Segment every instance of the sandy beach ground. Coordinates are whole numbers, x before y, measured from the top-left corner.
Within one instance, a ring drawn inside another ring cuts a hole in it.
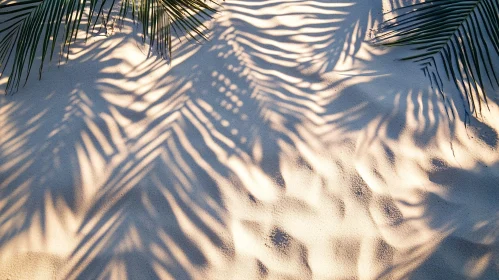
[[[459,93],[447,83],[448,105],[457,113],[448,117],[443,102],[416,64],[395,61],[407,52],[372,46],[369,39],[391,1],[359,0],[228,0],[210,23],[209,41],[199,45],[184,41],[175,43],[173,65],[149,55],[129,24],[120,32],[93,37],[86,43],[74,44],[68,64],[48,66],[40,82],[33,78],[13,96],[0,96],[0,279],[499,279],[499,113],[497,92],[491,91],[489,111],[466,127]]]

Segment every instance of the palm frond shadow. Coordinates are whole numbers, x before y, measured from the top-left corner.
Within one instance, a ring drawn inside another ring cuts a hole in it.
[[[144,111],[147,112],[158,104],[178,103],[177,107],[167,108],[155,116],[155,120],[150,123],[139,133],[129,140],[130,149],[127,155],[119,159],[113,171],[99,189],[92,206],[87,213],[79,230],[85,237],[74,251],[73,258],[77,261],[69,277],[108,277],[113,274],[117,263],[122,263],[126,268],[127,278],[134,279],[147,273],[149,278],[164,278],[158,271],[165,271],[170,275],[187,279],[201,272],[202,268],[207,265],[206,248],[213,249],[208,252],[212,255],[221,249],[230,251],[230,242],[213,224],[224,229],[223,204],[216,183],[217,179],[230,177],[223,163],[207,144],[194,139],[205,139],[203,128],[193,140],[186,138],[186,131],[199,130],[200,121],[192,114],[189,93],[182,91],[183,83],[179,83],[178,87],[171,87],[172,92],[179,93],[156,100]],[[181,262],[178,247],[186,260]],[[130,240],[132,234],[138,234],[138,239]],[[131,116],[136,122],[138,116]],[[100,230],[104,227],[109,227],[104,231]],[[141,256],[139,260],[133,256]]]
[[[1,101],[8,110],[2,110],[5,136],[0,145],[2,152],[1,161],[2,165],[0,190],[2,195],[2,206],[0,210],[2,237],[0,241],[0,247],[7,246],[10,242],[34,229],[38,230],[43,239],[47,230],[46,222],[50,220],[50,227],[54,225],[54,217],[46,217],[50,209],[62,214],[55,218],[67,230],[68,219],[79,219],[89,208],[89,197],[85,197],[86,188],[94,188],[88,180],[92,173],[106,177],[98,169],[115,161],[121,162],[100,189],[102,198],[95,201],[95,206],[89,210],[92,215],[98,216],[94,210],[118,187],[122,187],[123,200],[118,201],[132,207],[133,213],[122,213],[122,208],[116,210],[121,212],[113,229],[113,238],[100,247],[95,247],[94,240],[87,239],[102,234],[99,230],[101,223],[82,240],[82,244],[91,244],[91,248],[84,248],[91,255],[90,266],[81,265],[82,270],[69,275],[74,277],[110,275],[108,260],[115,264],[122,257],[128,268],[137,263],[137,257],[143,256],[138,269],[127,270],[130,278],[134,279],[145,272],[154,277],[147,264],[155,256],[142,254],[138,251],[134,254],[108,254],[129,237],[129,230],[135,226],[141,230],[151,229],[155,224],[149,208],[140,208],[142,201],[133,201],[143,190],[152,195],[152,207],[158,207],[159,217],[175,217],[179,212],[172,213],[171,200],[158,200],[162,184],[181,185],[209,185],[209,181],[203,175],[203,170],[192,170],[188,175],[181,175],[187,164],[178,153],[185,150],[172,138],[159,144],[180,146],[169,148],[174,151],[167,165],[154,172],[163,176],[152,181],[145,179],[140,183],[146,187],[136,187],[126,190],[131,181],[140,180],[143,172],[134,173],[145,165],[151,167],[158,164],[147,161],[151,154],[144,158],[137,154],[122,157],[129,147],[139,147],[129,151],[136,153],[147,150],[168,152],[148,137],[155,133],[166,135],[173,125],[163,122],[176,115],[186,99],[181,97],[185,91],[150,102],[148,109],[158,109],[159,105],[168,104],[152,122],[145,126],[143,131],[137,134],[133,126],[121,125],[118,117],[134,122],[147,121],[146,111],[140,111],[129,105],[144,102],[143,96],[138,96],[126,103],[111,103],[105,99],[106,95],[88,94],[102,92],[124,96],[128,93],[110,81],[136,81],[148,75],[147,71],[159,67],[164,63],[151,62],[139,76],[125,76],[116,72],[109,73],[104,70],[127,64],[117,59],[105,59],[114,48],[100,45],[103,41],[83,47],[92,50],[90,54],[74,61],[86,65],[72,72],[73,64],[65,65],[66,82],[61,82],[55,73],[48,73],[44,82],[59,84],[48,96],[38,95],[34,97],[18,94],[15,98],[7,97]],[[210,233],[209,229],[196,214],[219,215],[206,202],[206,197],[214,197],[210,202],[216,209],[220,199],[215,189],[207,188],[213,193],[205,194],[197,193],[195,201],[185,201],[187,193],[172,189],[173,196],[168,199],[179,200],[181,209],[186,210],[187,217],[201,227],[203,232]],[[179,237],[184,245],[189,243],[179,227],[166,220],[158,226],[165,226],[166,235],[160,236],[160,230],[140,232],[141,238],[159,246],[157,250],[162,251],[165,239],[172,235],[174,244]],[[182,272],[182,264],[168,264],[166,271],[189,278],[187,272]],[[200,266],[205,261],[198,249],[192,244],[192,262]],[[116,206],[108,210],[102,222],[107,223],[114,220]],[[87,73],[87,81],[95,80],[100,82],[74,83],[82,73]],[[205,210],[198,212],[191,210],[190,204],[207,206]],[[173,82],[167,79],[162,85],[150,84],[150,88],[161,87]],[[169,180],[166,170],[180,171]],[[171,165],[178,159],[183,166]],[[105,252],[96,258],[92,255],[96,252]],[[91,71],[96,69],[104,69],[100,74]],[[177,122],[174,118],[175,129],[179,129]],[[197,166],[188,159],[189,166]],[[147,232],[154,232],[147,240]],[[165,253],[172,249],[164,247]],[[202,181],[196,181],[190,178],[198,178]],[[133,212],[138,215],[135,221]],[[84,254],[83,261],[89,257]]]
[[[320,129],[315,123],[310,123],[305,139],[321,138],[324,148],[340,145],[352,131],[362,131],[363,136],[357,146],[361,168],[357,167],[357,171],[366,182],[366,187],[373,183],[385,186],[391,185],[388,174],[393,174],[404,155],[395,151],[401,146],[409,150],[412,145],[422,150],[434,145],[435,137],[443,127],[448,131],[449,144],[444,147],[453,151],[455,146],[463,145],[463,140],[455,135],[465,119],[469,117],[468,136],[479,140],[485,149],[492,151],[498,148],[499,137],[494,128],[472,116],[467,115],[461,108],[457,92],[449,92],[450,99],[443,100],[435,90],[425,84],[424,78],[408,80],[404,78],[419,70],[396,63],[389,63],[384,56],[378,56],[375,61],[365,61],[358,71],[365,72],[369,79],[365,82],[349,83],[348,72],[346,77],[335,82],[333,88],[342,88],[339,92],[330,96],[327,100],[322,126],[329,126],[330,130]],[[400,230],[415,221],[426,223],[433,231],[442,233],[441,238],[424,246],[411,248],[402,262],[395,262],[385,268],[377,277],[381,279],[437,279],[443,275],[453,278],[460,277],[485,279],[497,277],[497,269],[493,259],[498,257],[494,246],[498,242],[497,219],[499,211],[493,205],[475,206],[476,201],[489,201],[487,197],[497,192],[497,162],[491,165],[481,162],[473,171],[439,164],[439,160],[434,160],[436,167],[428,173],[431,184],[440,186],[447,196],[429,191],[408,195],[406,200],[384,202],[384,214],[389,222],[389,226],[375,219],[376,213],[371,209],[367,210],[382,233]],[[370,188],[354,186],[355,191],[369,198],[369,205],[376,205],[376,195],[365,190]],[[400,208],[407,207],[425,212],[420,215],[404,217]],[[413,204],[407,201],[419,195],[423,198],[419,203]],[[450,255],[455,256],[458,266],[448,264]],[[384,72],[375,71],[377,63],[384,64]],[[375,86],[390,84],[389,90]],[[367,168],[362,164],[363,160],[369,163]],[[400,171],[399,178],[405,178],[404,173]],[[333,130],[341,133],[330,134]],[[483,260],[480,264],[473,260]],[[394,139],[398,145],[392,145]]]
[[[128,15],[134,20],[138,20],[142,25],[141,31],[143,42],[149,41],[151,49],[156,49],[158,56],[171,59],[173,34],[198,40],[205,37],[206,27],[203,22],[211,18],[219,4],[213,1],[192,0],[179,2],[163,1],[104,1],[63,1],[58,3],[43,1],[5,1],[0,4],[0,10],[3,20],[0,24],[0,75],[7,73],[7,81],[6,90],[11,92],[17,90],[22,82],[26,82],[29,77],[34,61],[40,60],[39,77],[41,77],[45,61],[53,59],[56,48],[61,42],[60,56],[66,55],[72,43],[77,41],[79,32],[85,32],[85,40],[98,29],[97,33],[107,30],[110,25],[113,30],[114,24],[107,23],[118,21],[122,23]]]
[[[497,181],[499,175],[496,171],[499,166],[497,162],[490,166],[480,161],[472,171],[448,166],[442,159],[434,158],[431,163],[436,167],[434,171],[429,174],[429,180],[447,190],[447,195],[429,192],[420,194],[420,200],[416,203],[403,200],[398,202],[404,207],[424,210],[421,214],[406,218],[406,221],[425,221],[434,229],[444,233],[431,250],[422,250],[414,248],[408,252],[409,256],[405,262],[399,263],[386,270],[380,275],[382,278],[437,279],[442,275],[459,278],[493,279],[498,277],[497,264],[498,252],[495,246],[499,240],[498,228],[499,222],[499,207],[487,198],[498,194]],[[408,270],[409,263],[418,264],[415,270]],[[446,264],[452,255],[453,266]],[[485,204],[475,203],[475,201],[490,202]],[[468,188],[472,186],[473,192]]]
[[[298,122],[313,103],[312,91],[305,86],[300,87],[300,93],[290,92],[279,93],[275,87],[286,83],[294,76],[299,77],[303,74],[289,66],[272,65],[272,69],[267,69],[265,60],[249,58],[245,55],[258,49],[282,59],[279,55],[296,56],[302,54],[269,47],[276,38],[272,34],[273,29],[259,31],[259,27],[246,20],[231,23],[245,31],[227,32],[226,26],[214,30],[215,39],[183,63],[181,68],[189,72],[177,72],[175,67],[168,74],[181,79],[175,86],[169,87],[168,92],[179,92],[188,83],[192,83],[188,91],[182,93],[178,107],[158,114],[143,132],[134,135],[133,149],[129,156],[122,158],[114,171],[96,194],[96,198],[80,229],[85,237],[73,254],[75,270],[70,272],[70,276],[98,277],[108,275],[114,262],[124,262],[128,273],[133,273],[127,260],[117,259],[114,252],[121,250],[119,244],[127,243],[131,229],[138,233],[141,241],[128,248],[146,260],[154,259],[164,270],[187,279],[198,268],[208,264],[198,240],[187,240],[183,237],[186,233],[177,219],[180,211],[203,232],[207,243],[216,248],[232,251],[231,240],[220,236],[228,236],[210,228],[193,208],[194,204],[223,225],[223,203],[218,190],[219,184],[230,177],[230,185],[240,192],[246,193],[249,201],[257,202],[260,194],[250,186],[261,182],[243,182],[238,179],[238,171],[227,165],[228,160],[236,158],[248,165],[257,165],[272,183],[270,187],[281,193],[286,183],[280,171],[280,162],[285,156],[281,144],[293,145],[294,123]],[[173,244],[191,244],[190,248],[182,248],[191,265],[174,261],[176,257],[169,247]],[[222,58],[221,65],[198,65],[202,57],[215,55]],[[246,13],[245,4],[229,4],[227,8],[239,15],[255,17]],[[337,50],[337,55],[327,56],[321,58],[330,70],[342,52]],[[161,259],[148,249],[158,245],[171,261]],[[167,94],[150,105],[170,103],[176,94]],[[340,36],[328,41],[325,47],[345,44],[345,39]],[[149,275],[159,277],[149,262],[142,265]],[[276,70],[288,74],[286,79],[269,73]],[[168,219],[158,224],[151,212]],[[266,41],[263,45],[256,40],[255,34]],[[261,8],[274,9],[278,2]],[[217,206],[214,210],[206,200],[213,201]],[[324,9],[324,22],[331,11]],[[99,230],[110,222],[108,231]],[[325,25],[310,25],[321,30]],[[360,28],[357,24],[351,23],[349,27]],[[261,152],[255,152],[255,146],[262,148]],[[189,186],[197,186],[194,194]],[[204,86],[211,81],[211,89]],[[315,74],[316,79],[321,80],[320,74]],[[288,32],[298,32],[294,27]],[[271,78],[267,83],[264,75]],[[332,4],[333,14],[337,11]],[[286,125],[278,119],[286,120]],[[326,70],[323,66],[319,73]]]
[[[466,116],[470,115],[481,116],[483,107],[489,109],[488,100],[497,98],[497,87],[499,83],[495,62],[499,56],[499,39],[496,28],[498,20],[499,7],[495,1],[483,0],[475,1],[432,1],[411,3],[395,8],[380,26],[380,33],[376,35],[376,42],[382,45],[391,46],[408,46],[412,48],[411,54],[400,59],[417,63],[435,90],[445,99],[449,90],[457,89],[460,93]]]
[[[103,41],[92,42],[75,49],[86,53],[66,66],[67,80],[48,96],[18,94],[1,108],[3,135],[9,135],[1,139],[0,230],[7,233],[0,243],[0,249],[43,221],[46,208],[51,207],[63,212],[68,208],[79,223],[76,235],[80,238],[64,271],[65,278],[174,278],[187,279],[204,277],[208,267],[229,265],[235,250],[226,207],[231,198],[244,197],[240,203],[263,205],[269,193],[280,196],[292,182],[281,170],[282,163],[298,156],[298,161],[313,172],[320,170],[320,164],[309,157],[309,153],[321,153],[348,139],[332,132],[339,128],[345,135],[373,125],[366,142],[398,138],[408,123],[406,112],[411,111],[414,120],[428,120],[415,135],[418,147],[424,147],[433,133],[443,123],[444,113],[433,105],[436,99],[429,90],[423,92],[423,96],[394,87],[389,93],[368,89],[370,83],[351,85],[348,77],[339,73],[328,75],[342,59],[358,60],[369,79],[382,79],[394,84],[409,72],[372,72],[370,62],[354,57],[368,31],[367,17],[377,13],[364,7],[364,2],[351,0],[338,3],[327,1],[302,1],[228,2],[219,24],[214,27],[211,41],[201,46],[186,47],[179,44],[181,67],[174,66],[163,76],[166,62],[149,59],[138,66],[130,62],[135,58],[107,60],[107,56],[113,49]],[[53,72],[48,72],[43,82],[27,84],[26,91],[34,90],[38,85],[60,82]],[[310,271],[305,250],[298,246],[302,257],[298,263],[303,270]],[[287,25],[294,17],[308,19],[301,25]],[[83,72],[91,82],[77,84]],[[35,163],[43,160],[49,163],[41,171]],[[266,269],[265,260],[255,260],[255,265]],[[203,63],[207,57],[217,57],[213,64]],[[113,34],[125,44],[129,37]],[[280,230],[274,230],[282,239],[288,235]],[[382,99],[392,113],[386,116]],[[244,195],[226,197],[230,192]],[[357,92],[373,92],[371,97]],[[393,156],[386,144],[387,157]],[[40,230],[43,234],[47,229],[43,225]],[[40,200],[48,195],[52,200]],[[243,177],[246,172],[255,176]]]
[[[2,231],[4,233],[0,239],[0,247],[27,230],[34,225],[39,225],[42,237],[46,231],[46,221],[52,218],[45,217],[46,212],[60,207],[74,215],[81,211],[82,203],[82,176],[79,161],[79,148],[84,147],[86,141],[92,145],[94,152],[107,158],[118,152],[117,148],[112,141],[105,141],[106,138],[112,139],[109,131],[97,129],[103,121],[96,116],[100,113],[110,113],[103,108],[95,105],[87,91],[90,85],[79,82],[78,76],[88,68],[84,67],[77,72],[72,72],[74,65],[66,65],[69,74],[62,82],[54,72],[44,81],[49,85],[55,83],[61,85],[52,91],[50,87],[40,87],[46,91],[47,95],[26,96],[21,94],[13,100],[9,97],[2,97],[2,102],[8,109],[2,111],[4,125],[2,129],[5,135],[0,144],[2,155],[1,159],[2,169],[0,175],[0,191],[3,203],[0,212]],[[112,67],[117,64],[118,60],[108,60],[105,65]],[[64,224],[68,218],[60,214],[60,222]],[[71,178],[70,182],[59,178]],[[108,49],[102,55],[112,51]],[[120,78],[117,74],[113,78]]]

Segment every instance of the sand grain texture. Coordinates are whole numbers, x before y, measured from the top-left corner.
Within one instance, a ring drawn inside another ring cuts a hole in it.
[[[107,38],[98,35],[84,44],[75,44],[69,62],[61,67],[48,67],[41,81],[32,80],[13,96],[0,96],[0,279],[499,279],[499,197],[498,106],[493,101],[481,120],[472,119],[469,128],[464,128],[459,95],[448,85],[450,105],[459,112],[452,120],[447,117],[442,99],[430,87],[422,72],[414,65],[394,61],[406,51],[377,48],[367,42],[389,1],[359,0],[330,1],[326,0],[262,0],[227,1],[211,25],[210,41],[200,45],[176,41],[173,65],[146,55],[129,26]]]

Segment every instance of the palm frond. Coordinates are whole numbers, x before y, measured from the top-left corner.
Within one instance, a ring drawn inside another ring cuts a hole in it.
[[[481,115],[483,103],[488,106],[486,87],[491,85],[494,89],[499,86],[499,82],[494,62],[499,54],[499,2],[495,0],[430,0],[410,5],[391,11],[397,14],[382,23],[380,32],[376,38],[381,45],[390,46],[412,46],[414,54],[402,59],[419,63],[426,76],[428,76],[432,85],[445,97],[443,93],[443,85],[440,73],[444,72],[448,79],[452,81],[462,94],[467,112],[477,115]]]
[[[148,39],[150,46],[155,48],[161,57],[171,59],[172,42],[172,31],[178,35],[183,35],[197,41],[199,37],[205,39],[206,26],[202,24],[204,20],[210,18],[215,11],[217,0],[70,0],[0,0],[0,77],[8,72],[7,91],[17,90],[22,81],[26,82],[28,78],[35,59],[40,58],[39,78],[48,55],[51,60],[60,40],[62,44],[61,52],[69,52],[72,43],[77,39],[79,30],[85,27],[87,36],[91,34],[101,19],[100,25],[105,27],[114,13],[121,20],[131,15],[133,20],[137,19],[142,25],[141,31],[144,42]]]

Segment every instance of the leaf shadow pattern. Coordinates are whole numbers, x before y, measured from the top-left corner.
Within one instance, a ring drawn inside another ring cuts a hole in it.
[[[4,105],[2,114],[9,117],[1,118],[4,122],[2,126],[4,136],[0,145],[2,153],[1,161],[2,169],[0,175],[0,191],[2,199],[1,218],[2,231],[1,246],[27,229],[33,224],[38,224],[42,234],[46,231],[46,219],[45,214],[48,208],[56,208],[61,207],[75,214],[81,206],[81,176],[76,147],[84,141],[98,142],[103,138],[111,136],[104,131],[93,131],[97,127],[94,122],[99,111],[93,105],[91,98],[85,91],[86,85],[76,82],[77,78],[73,75],[66,81],[61,81],[52,74],[46,82],[63,84],[60,88],[69,92],[63,95],[59,90],[49,91],[48,95],[24,96],[16,97],[16,102],[10,102],[9,96],[2,100]],[[102,155],[111,155],[117,151],[111,142],[107,142],[108,146],[95,145],[98,153]],[[108,65],[114,65],[117,61],[110,60]],[[71,182],[67,182],[60,178],[71,178]],[[65,219],[60,215],[61,220]]]
[[[151,260],[161,258],[168,272],[186,279],[190,276],[174,256],[169,260],[167,256],[178,241],[185,246],[175,250],[191,252],[189,261],[201,267],[206,261],[201,251],[184,236],[175,216],[192,221],[221,248],[222,242],[203,221],[220,213],[220,198],[208,175],[191,160],[193,149],[184,150],[185,144],[179,145],[179,136],[185,141],[181,126],[180,112],[186,101],[184,81],[173,83],[171,78],[165,79],[161,85],[149,83],[144,95],[132,95],[114,82],[137,82],[165,63],[152,62],[137,76],[125,76],[119,71],[108,72],[106,70],[129,66],[126,61],[106,57],[122,44],[112,47],[100,42],[81,46],[91,53],[76,60],[84,66],[73,72],[71,63],[64,66],[69,74],[62,83],[53,73],[48,73],[44,82],[60,84],[48,95],[29,96],[20,94],[2,99],[4,137],[1,144],[2,155],[1,186],[2,201],[1,216],[2,236],[0,247],[6,246],[17,237],[33,234],[33,228],[38,229],[43,240],[54,222],[63,224],[64,230],[71,231],[71,224],[85,216],[80,231],[84,232],[90,219],[97,219],[96,226],[85,235],[73,258],[81,257],[77,271],[68,271],[67,276],[73,278],[118,276],[124,271],[111,269],[121,261],[126,265],[127,277],[134,279],[145,276],[162,278],[153,271]],[[135,105],[149,101],[151,90],[169,84],[176,93],[150,102],[147,110],[136,110]],[[133,244],[118,252],[127,240],[137,238],[137,233],[140,241],[147,244],[147,250],[133,250]],[[82,73],[87,74],[87,82],[74,83]],[[98,216],[103,206],[110,207],[103,218]],[[115,191],[122,195],[118,201],[114,202]],[[151,111],[155,111],[158,118],[148,118]],[[207,187],[208,194],[193,186]],[[116,36],[114,42],[124,40],[126,36]],[[117,163],[111,173],[106,174],[115,161]],[[46,217],[55,210],[57,218]],[[144,124],[141,131],[137,129],[136,123]],[[169,137],[172,131],[180,131],[173,137]],[[113,101],[105,100],[110,96],[116,97]],[[101,185],[96,197],[93,192]],[[189,191],[175,188],[190,187]],[[85,249],[83,256],[76,255]],[[161,252],[159,257],[151,252]],[[101,184],[102,178],[109,178]],[[96,68],[102,70],[95,74]]]
[[[68,207],[78,224],[75,230],[79,242],[72,250],[63,278],[195,279],[206,277],[209,269],[230,264],[236,251],[226,206],[228,193],[243,194],[248,203],[259,206],[274,200],[279,200],[293,183],[281,169],[298,152],[300,165],[313,172],[327,174],[310,153],[323,153],[350,140],[349,135],[366,129],[366,146],[382,139],[398,140],[411,120],[421,127],[413,135],[419,148],[424,148],[443,121],[444,115],[432,105],[436,100],[429,91],[405,93],[395,82],[410,74],[409,70],[380,72],[368,59],[356,57],[372,19],[379,13],[361,1],[229,1],[213,29],[212,40],[201,46],[183,47],[176,58],[182,62],[166,70],[165,62],[152,59],[137,64],[134,52],[109,60],[110,52],[122,46],[126,51],[128,37],[114,36],[122,45],[112,46],[102,41],[82,46],[77,68],[66,64],[68,80],[50,95],[33,97],[19,94],[1,108],[3,138],[1,143],[1,230],[8,233],[0,243],[0,248],[35,226],[36,218],[43,225],[44,214],[49,206],[63,214]],[[283,252],[298,250],[298,262],[308,274],[311,270],[307,250],[294,233],[276,226],[271,230],[270,243],[279,243]],[[380,200],[381,210],[390,214],[389,224],[401,224],[398,211],[387,198],[374,196],[365,183],[353,191],[369,213],[369,204]],[[361,64],[365,83],[351,84],[347,72],[332,71],[341,62],[349,59]],[[376,241],[377,256],[389,265],[394,250],[384,241]],[[370,87],[369,79],[380,79],[393,86],[390,92]],[[262,275],[275,273],[266,260],[256,260]],[[358,252],[359,240],[336,246]],[[384,157],[390,161],[397,156],[384,141]],[[60,83],[54,73],[46,73],[44,84]],[[342,216],[351,206],[338,204]],[[87,82],[78,84],[80,75],[87,75]],[[44,169],[38,169],[42,160],[50,162]],[[274,242],[277,233],[287,242]],[[26,90],[31,91],[40,84],[31,83]],[[57,204],[40,199],[48,195]],[[325,178],[320,178],[318,185],[327,185]],[[302,207],[303,202],[297,199],[296,207]],[[413,115],[408,121],[407,110]],[[61,223],[69,218],[59,217]],[[43,234],[48,226],[40,228]]]
[[[410,56],[401,59],[406,61],[411,60],[419,64],[424,74],[433,88],[441,94],[442,98],[446,99],[446,87],[450,85],[451,90],[458,89],[465,112],[465,122],[468,122],[468,115],[481,116],[483,107],[489,110],[487,92],[495,99],[497,91],[495,88],[498,83],[494,61],[498,60],[498,42],[495,35],[489,36],[491,27],[496,25],[498,9],[494,1],[457,2],[447,3],[436,1],[426,3],[424,2],[413,1],[405,6],[391,11],[392,15],[386,19],[380,26],[380,31],[375,37],[376,43],[388,46],[412,46]],[[445,7],[446,4],[459,5],[462,9],[453,9],[454,6]],[[448,23],[447,29],[438,28],[443,22]],[[434,14],[431,9],[443,12]],[[468,57],[473,57],[472,63]]]
[[[233,170],[225,163],[232,157],[236,157],[246,164],[259,166],[270,182],[268,186],[279,192],[286,186],[279,167],[283,152],[279,145],[280,141],[292,146],[293,140],[289,136],[293,127],[279,121],[285,120],[291,124],[298,121],[305,102],[312,106],[312,101],[307,101],[307,94],[314,93],[304,85],[296,95],[289,92],[279,93],[275,88],[275,84],[289,83],[289,79],[303,74],[294,71],[292,66],[283,66],[272,64],[269,70],[260,59],[253,61],[247,54],[258,48],[253,34],[258,34],[259,28],[248,21],[236,21],[229,24],[239,27],[237,31],[223,26],[213,32],[220,37],[209,42],[191,57],[182,63],[182,68],[173,68],[164,80],[175,81],[162,96],[141,110],[145,112],[160,104],[177,104],[164,106],[169,110],[160,110],[141,132],[134,134],[128,156],[122,158],[105,183],[100,187],[95,200],[80,228],[85,237],[75,251],[73,257],[76,262],[69,276],[97,278],[111,275],[110,267],[121,267],[113,262],[122,262],[130,278],[135,277],[126,259],[131,249],[146,260],[156,260],[141,265],[151,278],[160,277],[152,266],[154,262],[176,277],[190,278],[192,273],[208,263],[199,248],[201,240],[215,248],[223,248],[226,255],[233,245],[205,223],[196,208],[210,214],[219,223],[225,223],[218,213],[224,208],[216,184],[231,177],[231,187],[245,186],[239,190],[256,200],[261,196],[251,184],[258,184],[262,182],[238,182],[237,170]],[[186,226],[175,220],[184,215],[197,227],[202,238],[190,239],[184,236]],[[184,263],[175,262],[175,257],[169,248],[173,244],[183,244],[182,251],[188,260]],[[199,61],[205,57],[214,55],[223,58],[222,64],[199,66]],[[122,250],[120,244],[128,244],[132,229],[138,235],[137,242]],[[169,261],[159,257],[148,248],[159,246]],[[232,4],[227,8],[238,13],[234,18],[239,18],[239,10],[245,7],[241,4]],[[267,37],[267,41],[278,40],[269,34],[276,28],[260,33],[260,38]],[[120,91],[116,85],[105,84],[106,92]],[[283,79],[268,72],[283,72],[289,74]],[[156,216],[173,219],[157,224]],[[259,82],[266,74],[274,80]],[[123,250],[128,251],[122,259],[116,256]],[[264,8],[273,10],[281,1]],[[213,210],[207,200],[212,200],[217,207]],[[273,48],[269,53],[287,52]],[[101,230],[109,223],[108,230]],[[292,96],[288,101],[285,94]],[[166,87],[162,84],[156,88]],[[211,87],[203,86],[209,83]]]
[[[382,278],[427,279],[437,279],[443,275],[457,279],[496,279],[499,275],[499,270],[497,269],[499,252],[497,246],[499,239],[499,208],[490,197],[496,197],[499,191],[497,186],[499,163],[490,165],[480,162],[471,170],[447,166],[444,162],[438,159],[432,159],[436,169],[429,174],[430,181],[446,191],[444,193],[430,192],[420,194],[420,201],[416,203],[405,200],[400,201],[400,204],[412,209],[423,209],[421,214],[407,217],[405,221],[425,221],[433,230],[437,230],[443,234],[437,241],[430,250],[422,250],[414,247],[410,252],[411,257],[403,262],[395,264],[380,275]],[[414,268],[408,271],[407,267]]]
[[[458,114],[449,119],[444,105],[438,94],[428,88],[422,87],[424,80],[405,80],[404,88],[398,86],[400,80],[414,72],[397,64],[387,65],[384,72],[374,71],[370,61],[365,61],[364,69],[373,79],[363,83],[349,84],[347,79],[338,81],[334,87],[342,90],[331,97],[327,112],[323,117],[330,129],[321,134],[312,132],[318,130],[310,123],[309,135],[303,139],[321,138],[324,147],[336,147],[341,140],[331,131],[339,131],[347,134],[357,130],[362,136],[357,143],[358,156],[355,169],[367,183],[369,189],[375,189],[397,193],[397,188],[391,187],[401,184],[401,190],[412,183],[407,177],[412,172],[403,162],[412,149],[423,151],[436,145],[436,136],[445,128],[449,143],[441,148],[454,151],[454,147],[462,148],[469,139],[481,144],[484,150],[495,153],[499,138],[494,128],[485,122],[472,118],[468,127],[464,129],[465,110],[455,110]],[[497,279],[497,247],[499,235],[497,219],[499,211],[490,198],[497,195],[498,163],[488,164],[478,161],[477,167],[470,169],[445,166],[427,170],[431,187],[439,186],[438,192],[425,190],[421,192],[399,195],[405,199],[377,200],[376,195],[368,203],[370,216],[382,236],[411,230],[413,222],[427,225],[438,236],[427,244],[411,247],[407,244],[400,246],[395,240],[385,239],[399,257],[377,274],[376,279],[438,279],[443,276],[458,279]],[[428,160],[413,157],[411,161],[426,165]],[[459,137],[460,129],[466,130],[468,140]],[[389,90],[384,86],[378,91],[377,84],[390,84]],[[408,202],[420,196],[421,200],[416,204]],[[386,63],[381,55],[375,63]],[[405,213],[420,213],[424,214],[406,216]],[[385,81],[381,83],[371,83],[374,79]],[[460,108],[459,103],[451,103],[454,108]],[[399,208],[411,208],[402,213]],[[396,176],[398,180],[393,180],[392,176]]]
[[[186,237],[178,216],[183,215],[197,227],[215,247],[230,249],[230,240],[221,239],[216,232],[203,222],[204,214],[223,225],[223,206],[216,183],[230,177],[232,185],[242,185],[224,161],[233,154],[247,162],[257,162],[270,179],[272,185],[283,187],[285,183],[279,170],[280,154],[279,139],[291,144],[293,140],[277,129],[282,129],[279,114],[298,121],[302,105],[312,91],[304,84],[297,94],[292,94],[293,88],[282,94],[277,91],[274,83],[283,84],[295,80],[303,74],[292,65],[274,63],[270,70],[265,67],[269,60],[287,60],[319,52],[314,61],[304,62],[302,66],[322,63],[319,73],[332,69],[347,41],[352,41],[347,28],[360,28],[356,18],[347,18],[358,2],[335,5],[324,1],[311,4],[296,0],[300,6],[311,9],[305,30],[311,29],[311,41],[295,50],[276,50],[277,43],[284,38],[295,44],[293,37],[301,32],[296,26],[285,27],[289,35],[275,36],[284,26],[279,24],[262,32],[248,18],[256,18],[254,12],[246,13],[256,3],[235,3],[227,6],[234,13],[234,26],[246,26],[246,31],[226,32],[231,29],[224,25],[219,31],[220,38],[203,46],[202,51],[183,63],[189,73],[170,71],[171,77],[164,78],[132,98],[133,93],[118,82],[134,83],[162,66],[160,62],[142,66],[140,77],[108,71],[123,65],[123,61],[106,60],[106,55],[121,45],[111,48],[103,43],[81,47],[88,53],[79,59],[86,70],[78,69],[60,90],[48,96],[37,95],[34,101],[29,96],[16,97],[15,106],[2,112],[20,123],[9,122],[12,130],[11,137],[2,139],[2,160],[9,164],[2,164],[2,197],[5,202],[1,214],[4,231],[2,245],[28,230],[38,217],[42,233],[46,231],[45,221],[46,201],[40,197],[51,196],[53,208],[60,209],[67,205],[76,217],[86,213],[78,232],[85,235],[71,258],[77,263],[67,276],[98,278],[120,273],[110,269],[120,261],[131,279],[143,270],[151,277],[161,277],[154,271],[161,270],[188,279],[195,266],[201,267],[207,263],[196,243]],[[224,76],[218,65],[199,70],[199,59],[219,52],[230,55],[223,60]],[[95,194],[87,194],[88,174],[94,172],[108,179],[94,182]],[[182,243],[181,252],[187,252],[187,260],[180,264],[170,247]],[[283,6],[291,7],[289,3],[274,1],[258,6],[266,11]],[[284,9],[271,20],[279,22],[298,14]],[[84,73],[96,82],[75,86],[78,76]],[[256,55],[258,50],[271,57],[247,57],[248,52]],[[44,82],[60,82],[51,72]],[[266,44],[261,44],[251,32],[259,32]],[[213,80],[211,89],[202,88],[207,78]],[[35,162],[50,159],[41,171]],[[154,217],[168,217],[173,220],[159,223]],[[324,28],[331,23],[340,36]],[[153,268],[150,259],[156,259],[162,268]],[[288,74],[284,78],[271,74],[277,71]],[[21,127],[32,133],[28,135],[15,129]],[[89,73],[98,65],[101,73]],[[24,150],[30,151],[22,157],[17,154]],[[132,265],[132,255],[140,256]],[[268,74],[274,81],[261,79]],[[285,94],[291,94],[294,99],[286,100]],[[145,108],[135,109],[140,104],[147,104]],[[319,45],[323,47],[318,51],[311,48]],[[254,146],[260,146],[263,151],[255,151]],[[171,262],[163,256],[169,252]],[[290,58],[279,57],[279,51]],[[121,96],[109,101],[113,94]],[[112,172],[105,171],[110,166],[114,166]],[[71,72],[71,63],[65,69]],[[41,114],[37,108],[46,109]],[[204,210],[194,211],[195,206]],[[20,138],[29,142],[19,142]]]
[[[98,278],[120,274],[112,268],[126,267],[126,277],[132,279],[144,277],[144,271],[148,278],[160,278],[165,277],[158,271],[188,280],[198,270],[207,265],[206,250],[212,255],[221,250],[230,256],[230,239],[226,240],[218,228],[224,228],[223,205],[216,183],[217,179],[229,177],[218,155],[212,151],[213,147],[201,140],[206,129],[202,125],[198,132],[191,132],[190,136],[193,140],[188,139],[185,131],[197,131],[200,124],[189,108],[192,103],[188,98],[189,94],[179,88],[172,87],[174,95],[166,95],[165,100],[154,100],[146,111],[153,109],[158,104],[171,104],[157,113],[152,121],[146,125],[143,130],[128,140],[129,148],[125,156],[121,157],[106,181],[100,186],[93,203],[81,225],[79,230],[85,237],[75,251],[72,257],[78,261],[69,277]],[[133,256],[141,256],[139,261]],[[204,158],[213,160],[206,162]]]

